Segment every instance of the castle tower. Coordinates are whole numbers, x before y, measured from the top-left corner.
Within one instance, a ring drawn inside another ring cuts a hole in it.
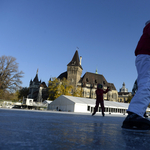
[[[39,90],[39,87],[41,83],[41,79],[39,82],[38,75],[38,68],[36,74],[36,75],[34,79],[32,80],[34,81],[30,80],[29,91],[28,99],[29,98],[33,98],[36,102],[37,100],[37,94]]]
[[[80,61],[79,58],[78,52],[77,49],[71,61],[67,66],[67,78],[74,87],[77,87],[77,83],[78,83],[81,77],[83,68],[82,69],[81,62],[82,58],[80,55]]]

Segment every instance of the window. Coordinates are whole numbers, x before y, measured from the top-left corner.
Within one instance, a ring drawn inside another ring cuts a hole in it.
[[[88,106],[87,109],[87,111],[90,111],[90,106]]]
[[[108,108],[105,108],[105,112],[108,112]]]
[[[86,96],[89,96],[89,92],[88,93],[87,91]]]
[[[100,106],[99,108],[99,112],[103,111],[102,110]]]
[[[76,61],[72,61],[72,65],[75,65],[76,63]]]
[[[94,107],[91,107],[91,112],[94,112]]]
[[[87,77],[86,80],[87,83],[89,81]]]
[[[116,99],[117,99],[117,97],[116,93],[113,93],[113,98]]]

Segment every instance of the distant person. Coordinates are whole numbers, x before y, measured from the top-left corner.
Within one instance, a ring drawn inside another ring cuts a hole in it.
[[[145,113],[148,106],[150,102],[150,20],[145,23],[145,26],[143,30],[143,33],[139,41],[135,50],[136,61],[135,62],[138,75],[137,81],[138,87],[138,89],[135,95],[132,99],[129,106],[128,111],[127,109],[128,115],[123,122],[122,128],[133,129],[145,130],[150,129],[150,121],[147,119],[143,118],[144,113]]]
[[[103,85],[101,84],[97,84],[97,90],[95,91],[96,93],[96,105],[94,109],[94,113],[93,111],[92,116],[96,114],[97,111],[100,103],[101,106],[102,112],[103,117],[104,115],[105,117],[104,110],[105,112],[104,105],[103,94],[107,93],[109,90],[109,86],[105,92],[103,89]]]
[[[137,83],[137,79],[136,79],[133,86],[132,91],[132,96],[134,96],[138,88]]]

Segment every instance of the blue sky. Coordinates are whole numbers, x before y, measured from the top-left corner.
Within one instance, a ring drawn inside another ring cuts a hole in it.
[[[71,60],[78,46],[79,56],[82,56],[82,65],[83,69],[82,76],[87,72],[95,73],[95,70],[98,69],[98,73],[104,75],[104,76],[108,82],[113,83],[118,91],[122,87],[123,81],[130,92],[132,90],[133,84],[137,76],[135,65],[135,60],[134,51],[141,34],[146,21],[150,19],[150,1],[146,0],[0,0],[0,55],[13,56],[19,64],[19,71],[24,71],[24,76],[22,79],[22,87],[29,87],[29,81],[35,77],[37,69],[39,69],[38,75],[41,80],[47,83],[50,77],[58,77],[63,72],[67,71],[67,65]]]

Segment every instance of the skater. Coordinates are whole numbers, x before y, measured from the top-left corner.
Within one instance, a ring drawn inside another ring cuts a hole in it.
[[[108,92],[109,91],[109,87],[108,86],[106,91],[103,90],[103,85],[101,84],[97,84],[97,90],[95,91],[96,95],[96,107],[95,105],[94,112],[93,111],[92,116],[96,114],[97,111],[100,103],[102,111],[103,118],[105,114],[104,113],[104,105],[103,94]]]
[[[132,96],[134,96],[138,88],[137,85],[137,79],[136,79],[133,86],[132,91]]]
[[[143,130],[149,130],[150,128],[150,121],[147,119],[143,118],[143,116],[150,102],[150,20],[145,23],[145,26],[143,30],[143,33],[139,41],[135,50],[136,61],[135,62],[138,75],[137,81],[138,85],[138,89],[135,95],[132,99],[129,106],[127,111],[128,113],[128,115],[123,122],[122,128],[132,129]]]
[[[136,79],[134,83],[134,85],[132,89],[132,95],[133,97],[138,89],[137,80],[137,79]],[[145,111],[144,116],[146,118],[148,118],[148,116]]]

